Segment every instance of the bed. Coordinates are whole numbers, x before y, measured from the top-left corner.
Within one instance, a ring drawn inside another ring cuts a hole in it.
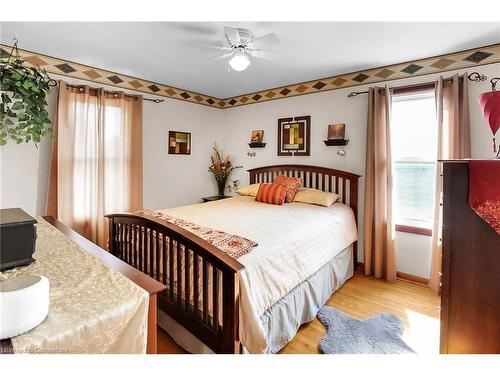
[[[250,183],[272,182],[278,174],[302,178],[304,186],[337,193],[341,198],[329,208],[294,202],[279,206],[256,202],[253,197],[240,196],[218,201],[162,210],[158,212],[257,241],[258,245],[249,253],[235,259],[191,232],[164,220],[140,213],[108,214],[110,229],[109,251],[114,255],[164,284],[168,288],[158,295],[159,323],[183,346],[193,352],[238,353],[275,353],[292,339],[300,325],[314,318],[318,310],[336,289],[352,276],[356,258],[358,182],[359,175],[324,167],[297,165],[279,165],[250,169]]]

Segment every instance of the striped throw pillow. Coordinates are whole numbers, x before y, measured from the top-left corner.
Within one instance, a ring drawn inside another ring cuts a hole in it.
[[[286,190],[286,186],[282,185],[274,184],[261,183],[255,199],[256,201],[271,204],[278,205],[282,205],[285,199]]]
[[[299,189],[302,185],[302,179],[299,178],[289,177],[282,175],[277,175],[273,183],[286,186],[286,189],[285,202],[289,203],[293,201],[296,194]]]

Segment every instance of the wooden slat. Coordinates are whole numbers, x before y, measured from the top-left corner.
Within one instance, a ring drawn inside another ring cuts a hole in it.
[[[131,223],[128,227],[128,239],[127,243],[128,255],[128,264],[132,264],[132,259],[134,256],[132,246],[132,239],[134,234],[133,230],[133,226]]]
[[[148,235],[148,242],[149,246],[147,250],[147,255],[146,259],[147,259],[146,265],[147,265],[146,269],[146,273],[150,276],[151,276],[151,271],[153,267],[152,265],[153,261],[153,254],[154,248],[153,243],[154,237],[154,233],[153,229],[150,229]]]
[[[137,268],[139,268],[140,255],[140,251],[141,247],[139,242],[140,238],[141,227],[138,225],[136,225],[135,230],[135,250],[136,258],[134,267]]]
[[[121,225],[120,236],[120,259],[123,259],[121,260],[126,261],[125,253],[126,255],[125,248],[125,224],[122,223]]]
[[[326,189],[326,185],[325,181],[326,177],[325,174],[322,174],[322,189],[323,191],[327,191]]]
[[[177,246],[177,303],[179,307],[181,306],[182,288],[182,261],[181,257],[182,249],[182,244],[176,238]]]
[[[173,237],[169,237],[169,285],[170,299],[173,303],[174,299],[174,253],[175,243],[172,238]]]
[[[156,256],[155,268],[156,276],[156,280],[161,281],[160,274],[160,254],[161,250],[160,241],[160,234],[157,230],[156,235],[156,244],[155,248]]]
[[[189,312],[190,298],[190,264],[189,259],[190,261],[190,255],[189,257],[190,250],[186,247],[184,254],[184,268],[185,280],[184,287],[185,297],[184,295],[185,301],[185,311]]]
[[[208,263],[206,259],[203,259],[203,320],[207,325],[208,323],[208,283],[209,279],[208,270]]]
[[[218,298],[219,296],[218,274],[217,269],[213,264],[212,269],[212,288],[213,306],[212,313],[213,323],[213,327],[217,332],[219,328],[218,316],[219,308]]]
[[[346,190],[346,179],[344,178],[342,178],[342,202],[345,203],[346,203],[346,195],[347,197]]]
[[[121,259],[125,261],[126,260],[125,253],[126,255],[125,248],[125,224],[122,224],[121,227],[121,232],[120,249],[120,253]]]
[[[120,259],[122,259],[121,248],[122,241],[121,240],[121,224],[119,223],[116,224],[117,230],[117,240],[115,244],[115,248],[114,250],[116,254],[116,256]]]
[[[319,174],[317,171],[315,174],[315,184],[314,188],[319,189]]]
[[[130,264],[130,245],[129,247],[130,241],[130,225],[127,224],[126,226],[125,235],[125,246],[126,258],[126,262]]]
[[[137,264],[137,229],[136,225],[132,225],[132,241],[131,245],[132,253],[132,258],[131,265],[136,268]]]
[[[162,260],[162,274],[163,272],[162,283],[167,286],[167,266],[168,248],[168,244],[167,237],[166,233],[163,233],[163,241]]]
[[[139,241],[139,251],[138,249],[139,255],[139,265],[138,269],[142,271],[144,271],[144,244],[143,246],[144,234],[145,229],[142,225],[140,226],[139,227],[139,238],[138,243]]]
[[[148,275],[149,259],[149,249],[150,235],[151,229],[149,229],[145,227],[144,240],[143,246],[144,248],[143,261],[144,263],[143,268],[143,272]]]
[[[194,314],[197,319],[198,317],[198,309],[199,289],[199,267],[198,263],[199,259],[198,255],[194,252],[193,253],[193,298]]]
[[[311,170],[309,173],[309,182],[307,187],[311,188],[313,187],[312,184],[313,173]]]

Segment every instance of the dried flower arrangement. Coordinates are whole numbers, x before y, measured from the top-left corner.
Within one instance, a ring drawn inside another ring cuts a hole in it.
[[[213,153],[211,157],[211,164],[209,168],[209,172],[213,173],[216,180],[217,185],[218,189],[218,195],[222,196],[225,195],[227,184],[229,180],[229,176],[234,169],[240,168],[243,166],[233,166],[229,155],[224,156],[223,152],[219,150],[217,144],[214,144],[213,149]]]

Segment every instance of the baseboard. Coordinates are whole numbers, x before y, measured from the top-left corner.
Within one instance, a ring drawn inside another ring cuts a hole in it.
[[[397,274],[396,275],[398,279],[409,282],[425,286],[428,286],[429,282],[429,279],[414,275],[401,272],[397,272]]]
[[[408,282],[428,287],[429,281],[429,279],[414,275],[406,273],[401,272],[397,272],[396,275],[397,279],[407,282]],[[363,262],[358,262],[356,263],[358,271],[359,270],[363,270],[364,264]]]

